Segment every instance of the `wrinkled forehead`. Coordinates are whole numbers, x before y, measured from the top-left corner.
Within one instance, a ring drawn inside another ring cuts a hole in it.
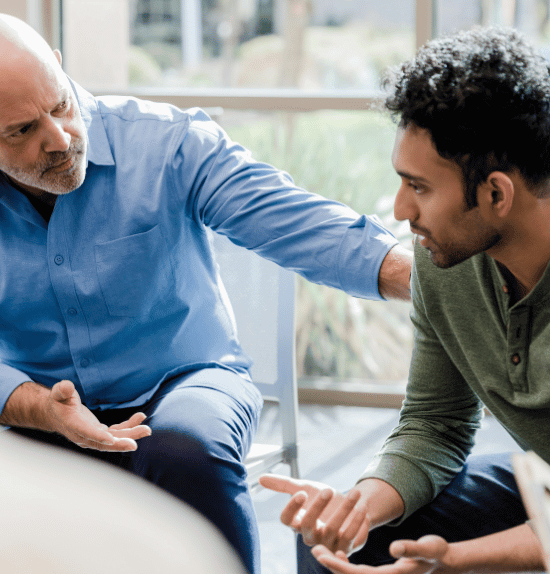
[[[47,112],[57,105],[62,99],[72,93],[68,79],[57,62],[32,57],[29,53],[13,53],[12,57],[0,60],[0,130],[12,124],[33,120],[43,112]]]

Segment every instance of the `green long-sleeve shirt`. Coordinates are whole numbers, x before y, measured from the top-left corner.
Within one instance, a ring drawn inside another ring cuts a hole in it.
[[[431,262],[428,251],[417,245],[412,279],[413,309],[411,316],[415,327],[415,342],[406,394],[398,425],[360,478],[377,477],[394,486],[405,501],[405,513],[400,521],[435,497],[461,468],[471,449],[484,404],[502,424],[522,448],[533,450],[550,464],[550,264],[533,290],[522,300],[511,306],[507,285],[494,260],[483,253],[449,269],[439,269]]]

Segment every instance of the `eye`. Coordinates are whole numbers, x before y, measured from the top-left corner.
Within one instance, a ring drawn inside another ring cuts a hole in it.
[[[59,104],[55,109],[53,112],[54,113],[62,113],[67,110],[67,109],[69,106],[69,101],[67,100],[65,100]]]
[[[409,180],[407,184],[409,188],[411,188],[416,194],[420,194],[424,191],[423,188],[414,181],[413,180]]]
[[[14,132],[8,136],[11,138],[15,139],[19,137],[23,136],[29,132],[33,127],[33,123],[28,123],[30,124],[25,125],[15,132]]]

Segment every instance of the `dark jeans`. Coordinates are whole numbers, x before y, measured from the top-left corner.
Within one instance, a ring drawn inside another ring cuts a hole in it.
[[[108,425],[127,420],[134,412],[143,411],[147,416],[145,423],[152,428],[152,436],[138,440],[138,450],[128,453],[104,453],[81,449],[59,435],[23,429],[10,430],[27,437],[67,448],[119,466],[157,485],[198,510],[219,529],[233,546],[251,574],[260,574],[259,536],[254,509],[248,488],[246,470],[243,463],[257,428],[262,401],[260,394],[254,386],[232,372],[221,369],[205,369],[178,377],[163,385],[148,404],[138,408],[94,412],[102,422]]]
[[[379,565],[395,561],[387,552],[391,541],[401,539],[417,539],[426,534],[438,534],[450,542],[470,539],[486,535],[513,527],[525,522],[527,518],[514,477],[509,454],[496,454],[494,455],[471,456],[463,469],[446,488],[429,504],[415,512],[398,526],[384,526],[373,530],[370,534],[367,543],[362,549],[350,556],[350,561],[356,564]],[[318,563],[300,537],[298,537],[298,574],[331,574],[328,570]]]

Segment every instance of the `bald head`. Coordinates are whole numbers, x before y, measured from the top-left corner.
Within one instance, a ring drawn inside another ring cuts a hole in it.
[[[56,56],[48,44],[31,26],[19,19],[9,15],[4,14],[0,14],[0,70],[20,65],[22,60],[29,62],[41,63],[42,65],[59,66],[59,57]]]
[[[61,54],[53,51],[42,37],[26,23],[12,16],[0,14],[0,170],[18,187],[34,195],[69,193],[81,185],[85,177],[86,134],[76,97],[70,82],[61,67]]]

